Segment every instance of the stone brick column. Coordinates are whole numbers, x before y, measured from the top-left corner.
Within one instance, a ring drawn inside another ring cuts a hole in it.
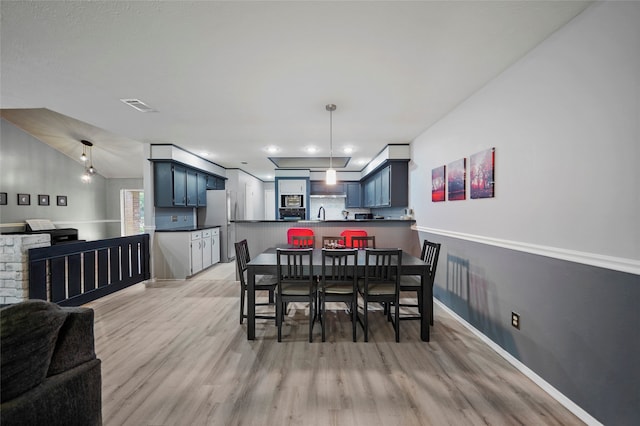
[[[49,234],[18,234],[14,235],[0,235],[0,304],[8,304],[20,302],[29,299],[28,290],[29,285],[28,268],[28,250],[32,248],[47,247],[51,245],[50,241],[51,237]]]

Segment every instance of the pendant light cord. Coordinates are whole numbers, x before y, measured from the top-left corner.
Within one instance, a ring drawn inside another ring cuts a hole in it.
[[[336,105],[334,104],[328,104],[325,106],[326,110],[330,112],[330,169],[332,169],[332,157],[333,149],[332,147],[333,143],[332,138],[333,140],[332,121],[332,117],[333,111],[337,110],[336,109]]]

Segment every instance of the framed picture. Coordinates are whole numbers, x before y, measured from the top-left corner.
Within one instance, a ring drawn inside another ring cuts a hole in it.
[[[48,206],[50,204],[49,199],[49,195],[45,195],[41,194],[39,195],[38,196],[38,205],[44,206]]]
[[[0,205],[7,205],[7,193],[5,192],[0,192]]]
[[[446,170],[446,166],[443,165],[439,167],[432,169],[432,202],[441,202],[445,201],[446,191],[445,193],[446,183],[445,174]]]
[[[491,148],[477,153],[470,156],[470,199],[491,198],[495,197],[494,188],[495,148]]]
[[[63,195],[58,195],[57,198],[57,205],[60,206],[67,206],[67,196]]]
[[[30,194],[19,194],[21,193],[17,194],[17,204],[20,205],[30,205]]]
[[[448,200],[452,201],[455,200],[466,200],[466,157],[449,164],[447,170]]]

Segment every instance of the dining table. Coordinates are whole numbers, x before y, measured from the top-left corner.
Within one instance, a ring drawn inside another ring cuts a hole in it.
[[[271,247],[250,260],[247,265],[247,340],[255,340],[255,316],[256,298],[255,289],[256,275],[277,275],[277,247]],[[402,251],[401,275],[419,276],[423,291],[421,304],[423,308],[420,317],[420,332],[421,340],[426,342],[430,341],[430,326],[432,290],[429,278],[430,265],[419,258],[404,251]],[[322,271],[322,248],[313,248],[313,275],[320,277]],[[366,250],[357,250],[357,273],[359,277],[364,275]]]

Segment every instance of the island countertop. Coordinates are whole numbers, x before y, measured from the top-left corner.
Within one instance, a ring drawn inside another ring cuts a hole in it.
[[[404,223],[415,223],[415,219],[344,219],[324,220],[316,219],[284,220],[280,219],[278,220],[241,220],[231,221],[234,223],[286,223],[309,224],[315,224],[330,223],[333,225],[337,224],[360,223],[372,222],[379,223],[399,222]]]
[[[338,220],[238,220],[232,223],[235,229],[235,241],[246,239],[248,243],[250,253],[259,253],[269,248],[287,243],[287,231],[291,228],[311,228],[316,238],[316,247],[320,247],[323,236],[339,236],[344,230],[365,230],[369,236],[376,236],[376,248],[399,248],[415,256],[419,256],[421,247],[418,233],[415,227],[416,220],[398,219],[344,219]]]

